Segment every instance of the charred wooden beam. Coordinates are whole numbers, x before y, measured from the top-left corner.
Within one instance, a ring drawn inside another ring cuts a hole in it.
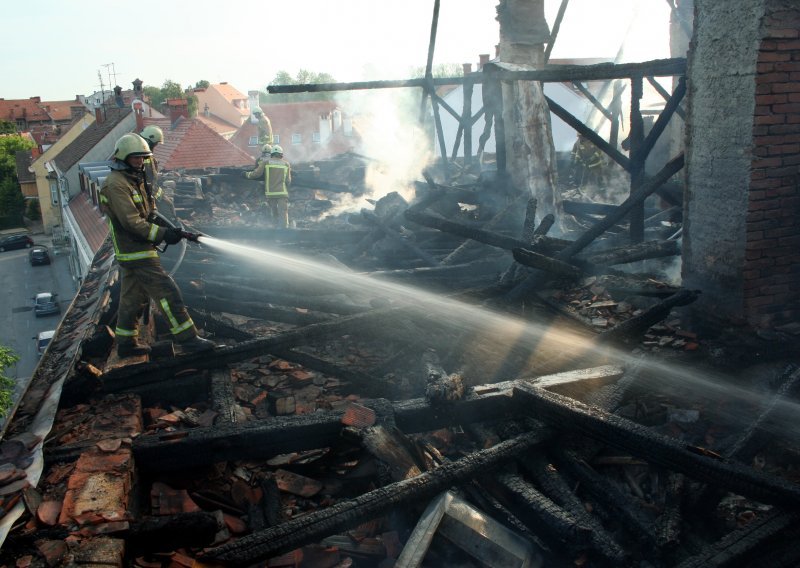
[[[517,248],[531,248],[530,244],[515,238],[453,222],[438,216],[418,211],[407,210],[405,215],[410,221],[446,232],[478,241],[501,249],[510,250]],[[537,242],[536,250],[553,249],[560,249],[567,245],[568,241],[546,237],[541,237]]]
[[[127,545],[138,554],[145,552],[168,552],[180,548],[200,548],[212,545],[218,532],[224,528],[224,522],[221,512],[217,513],[198,511],[160,517],[151,517],[132,523],[127,533]]]
[[[670,472],[668,475],[666,497],[663,511],[657,520],[656,537],[657,544],[661,547],[675,547],[680,540],[681,532],[681,504],[684,496],[685,484],[685,475]]]
[[[680,243],[676,240],[665,240],[663,241],[649,241],[629,246],[612,249],[575,258],[596,265],[605,265],[610,266],[634,262],[642,260],[672,256],[676,256],[681,254]]]
[[[307,514],[264,531],[244,536],[237,541],[206,551],[203,558],[240,565],[256,562],[354,526],[376,517],[395,507],[410,506],[416,502],[424,501],[455,484],[461,483],[512,458],[518,453],[528,451],[543,441],[545,435],[540,432],[533,432],[501,443],[491,448],[477,452],[410,479],[394,483],[369,492],[354,499],[338,503],[328,508]]]
[[[550,274],[550,275],[575,280],[582,278],[585,274],[581,269],[573,265],[535,252],[524,248],[516,248],[511,251],[515,260],[521,264],[541,270]]]
[[[726,566],[736,566],[747,560],[755,560],[756,565],[772,566],[777,564],[761,564],[758,558],[752,558],[751,554],[756,549],[783,532],[796,527],[800,519],[800,515],[796,512],[778,512],[770,514],[761,515],[743,527],[731,532],[696,555],[682,561],[676,568],[714,568]]]
[[[569,0],[562,0],[557,13],[545,51],[544,58],[545,64],[549,61],[551,53],[558,35],[559,29],[569,2]]]
[[[613,120],[612,112],[608,109],[601,103],[596,98],[582,82],[577,81],[573,81],[572,83],[574,87],[578,89],[592,104],[595,108],[601,112],[608,120]]]
[[[647,156],[646,147],[644,143],[644,124],[640,106],[643,93],[642,77],[632,77],[631,84],[630,133],[628,138],[630,145],[630,166],[628,170],[630,174],[630,194],[634,195],[644,182],[645,171],[644,167]],[[631,206],[629,215],[630,235],[631,242],[638,243],[643,240],[644,224],[644,202],[642,201]]]
[[[442,264],[440,261],[429,254],[407,239],[403,237],[396,231],[390,227],[379,217],[376,214],[365,209],[361,209],[361,213],[363,217],[372,223],[388,238],[393,242],[407,249],[413,254],[424,261],[429,266],[438,266]]]
[[[652,150],[661,134],[662,134],[673,115],[677,109],[686,92],[686,78],[682,76],[678,78],[678,83],[673,93],[653,126],[642,142],[641,146],[639,149],[645,160]]]
[[[540,420],[583,433],[615,447],[624,449],[650,462],[708,483],[714,483],[731,491],[768,503],[795,507],[800,505],[800,487],[775,476],[766,474],[738,464],[725,462],[708,455],[700,448],[683,444],[678,440],[658,434],[641,425],[560,395],[519,382],[514,388],[514,398],[531,414]]]
[[[697,300],[700,292],[695,290],[681,290],[640,314],[620,323],[611,329],[603,332],[596,339],[597,344],[612,344],[639,338],[647,329],[666,318],[674,307],[688,305]]]
[[[670,101],[671,95],[655,78],[651,76],[647,76],[646,79],[657,92],[662,96],[665,101]],[[686,119],[685,112],[679,104],[674,112],[684,120]]]
[[[242,315],[254,318],[297,325],[306,325],[329,321],[335,317],[325,313],[307,311],[299,311],[295,308],[291,307],[272,306],[265,302],[243,301],[228,297],[224,298],[219,296],[200,294],[187,289],[183,296],[189,305],[196,306],[201,306],[206,310],[214,312],[222,312]],[[357,307],[344,304],[333,309],[339,310],[331,313],[358,313],[367,311],[367,308],[362,308],[352,311],[346,311]],[[321,305],[330,308],[334,303],[322,303]]]

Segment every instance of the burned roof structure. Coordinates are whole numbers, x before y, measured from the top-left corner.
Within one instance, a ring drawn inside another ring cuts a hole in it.
[[[217,168],[192,176],[173,172],[175,210],[184,223],[203,234],[197,242],[164,255],[199,328],[221,345],[211,353],[176,354],[159,316],[151,311],[145,329],[153,349],[149,357],[118,359],[112,351],[120,282],[110,243],[103,244],[0,441],[2,507],[0,565],[221,566],[794,566],[800,559],[796,400],[800,378],[796,330],[790,323],[731,335],[694,330],[688,310],[707,292],[683,287],[668,274],[681,253],[685,191],[676,175],[687,165],[680,151],[650,176],[643,173],[650,149],[681,109],[691,71],[683,58],[629,64],[527,69],[499,61],[457,81],[463,86],[482,81],[498,149],[491,169],[472,152],[471,107],[455,113],[464,124],[464,157],[441,159],[419,172],[406,191],[369,198],[370,158],[352,153],[314,164],[296,164],[290,209],[296,228],[276,229],[263,222],[259,184],[241,178],[241,168]],[[558,183],[553,194],[534,194],[506,167],[519,161],[502,133],[509,129],[501,83],[622,79],[637,93],[650,77],[676,76],[676,86],[648,134],[633,101],[627,147],[601,136],[552,101],[540,100],[610,159],[611,169],[626,180],[627,197],[617,204],[582,198],[594,188],[576,183],[566,170],[548,172]],[[435,80],[429,75],[423,80],[271,88],[284,91],[420,87],[431,101],[434,130],[440,103]],[[336,201],[344,194],[372,207],[337,215]]]

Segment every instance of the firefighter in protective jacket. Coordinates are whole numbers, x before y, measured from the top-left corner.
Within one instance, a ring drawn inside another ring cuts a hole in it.
[[[198,336],[197,330],[185,307],[179,289],[171,277],[164,271],[155,246],[160,243],[177,244],[184,235],[179,229],[161,226],[150,221],[152,213],[156,210],[155,199],[145,182],[144,159],[152,155],[150,149],[141,135],[131,133],[122,136],[116,143],[112,171],[105,180],[100,192],[100,202],[107,219],[116,259],[120,266],[121,288],[116,330],[118,356],[146,355],[151,348],[139,342],[139,321],[151,298],[168,321],[173,338],[185,352],[194,352],[215,347],[213,343]]]
[[[250,172],[243,172],[243,176],[247,179],[264,179],[265,194],[272,221],[277,227],[289,228],[288,209],[288,187],[291,183],[291,166],[283,157],[282,146],[274,145],[271,150],[271,155],[269,159],[260,161],[256,169]]]

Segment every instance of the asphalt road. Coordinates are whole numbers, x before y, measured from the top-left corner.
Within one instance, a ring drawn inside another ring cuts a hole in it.
[[[39,360],[35,338],[40,331],[56,329],[64,312],[71,302],[77,290],[69,271],[67,253],[57,254],[48,236],[42,235],[33,235],[35,243],[48,246],[50,250],[51,265],[31,266],[28,257],[29,249],[12,250],[0,253],[0,294],[2,298],[0,305],[0,344],[10,348],[21,358],[15,365],[5,370],[6,376],[16,380],[19,389],[32,374]],[[32,297],[39,292],[58,292],[58,299],[62,309],[60,314],[38,317],[34,315],[32,307]]]

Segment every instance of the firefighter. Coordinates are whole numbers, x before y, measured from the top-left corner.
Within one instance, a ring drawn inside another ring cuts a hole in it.
[[[258,142],[262,144],[273,144],[273,135],[271,123],[268,117],[265,115],[260,107],[257,107],[251,111],[258,125],[258,131],[259,133]]]
[[[602,154],[593,143],[586,139],[584,135],[579,134],[573,147],[572,154],[572,182],[575,187],[583,187],[587,185],[601,186],[603,181],[604,167],[604,160]]]
[[[150,353],[150,347],[139,342],[139,318],[151,298],[169,322],[171,335],[183,352],[196,352],[216,347],[213,342],[199,337],[197,330],[184,305],[180,291],[174,281],[163,269],[155,246],[160,243],[177,244],[184,236],[179,229],[162,227],[148,220],[156,209],[155,200],[145,182],[144,160],[153,154],[144,139],[139,135],[131,133],[122,136],[116,143],[113,158],[112,171],[105,180],[100,192],[100,204],[107,218],[116,259],[120,267],[121,288],[116,330],[117,354],[121,357]]]
[[[170,219],[173,220],[177,219],[173,203],[164,190],[158,183],[158,162],[154,155],[149,156],[151,157],[145,159],[144,166],[145,170],[145,183],[147,183],[156,200],[159,211]],[[164,136],[163,131],[158,125],[148,125],[140,132],[140,136],[145,139],[152,153],[156,146],[164,141]]]
[[[291,166],[283,157],[283,151],[281,145],[272,145],[270,159],[261,161],[256,169],[250,172],[243,172],[243,176],[247,179],[264,179],[265,195],[272,222],[278,227],[289,228],[288,209],[288,187],[291,183]]]
[[[257,158],[256,162],[256,166],[258,166],[263,162],[267,161],[271,157],[272,149],[272,144],[263,144],[261,151],[261,155]]]

